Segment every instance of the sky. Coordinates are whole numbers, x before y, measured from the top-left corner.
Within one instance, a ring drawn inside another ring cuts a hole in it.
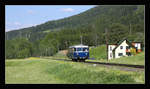
[[[48,21],[61,19],[67,17],[78,14],[87,10],[96,6],[97,5],[6,5],[5,8],[5,26],[6,30],[5,31],[17,30],[17,29],[29,27],[44,23]]]

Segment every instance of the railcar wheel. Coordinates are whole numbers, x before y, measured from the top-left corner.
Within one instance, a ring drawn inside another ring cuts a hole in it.
[[[85,59],[82,61],[85,62]]]
[[[85,62],[85,59],[82,59],[81,62]]]
[[[72,59],[72,61],[75,61],[75,59]]]
[[[75,62],[78,62],[78,59],[76,59]]]

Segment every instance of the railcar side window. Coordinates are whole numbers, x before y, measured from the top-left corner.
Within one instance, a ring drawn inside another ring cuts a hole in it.
[[[83,51],[86,51],[86,48],[83,48]]]
[[[74,48],[74,51],[76,51],[76,48]]]

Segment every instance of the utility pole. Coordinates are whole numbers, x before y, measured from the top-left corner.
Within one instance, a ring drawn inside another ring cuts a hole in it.
[[[7,38],[6,36],[6,40],[8,40],[8,34],[6,34]]]
[[[130,30],[129,34],[131,35],[132,34],[131,27],[131,22],[130,25]]]
[[[30,40],[30,36],[31,32],[29,32],[29,38]]]
[[[66,49],[67,47],[67,41],[65,41]]]
[[[59,53],[59,44],[57,44],[57,50]]]
[[[82,36],[80,36],[81,40],[81,45],[82,43]]]
[[[20,39],[21,37],[21,30],[20,32]]]
[[[27,38],[28,34],[26,34],[26,39],[28,39],[28,36]]]
[[[105,39],[107,45],[108,43],[108,32],[106,27],[105,29]]]
[[[96,33],[95,43],[96,47],[98,42],[97,41],[98,37],[96,32],[95,35]]]

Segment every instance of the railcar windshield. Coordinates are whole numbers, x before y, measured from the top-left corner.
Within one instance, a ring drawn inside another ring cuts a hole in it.
[[[77,51],[82,51],[82,48],[77,48]]]
[[[89,48],[74,48],[74,51],[84,51],[88,52],[89,50]]]
[[[89,48],[83,48],[83,51],[89,51]]]

